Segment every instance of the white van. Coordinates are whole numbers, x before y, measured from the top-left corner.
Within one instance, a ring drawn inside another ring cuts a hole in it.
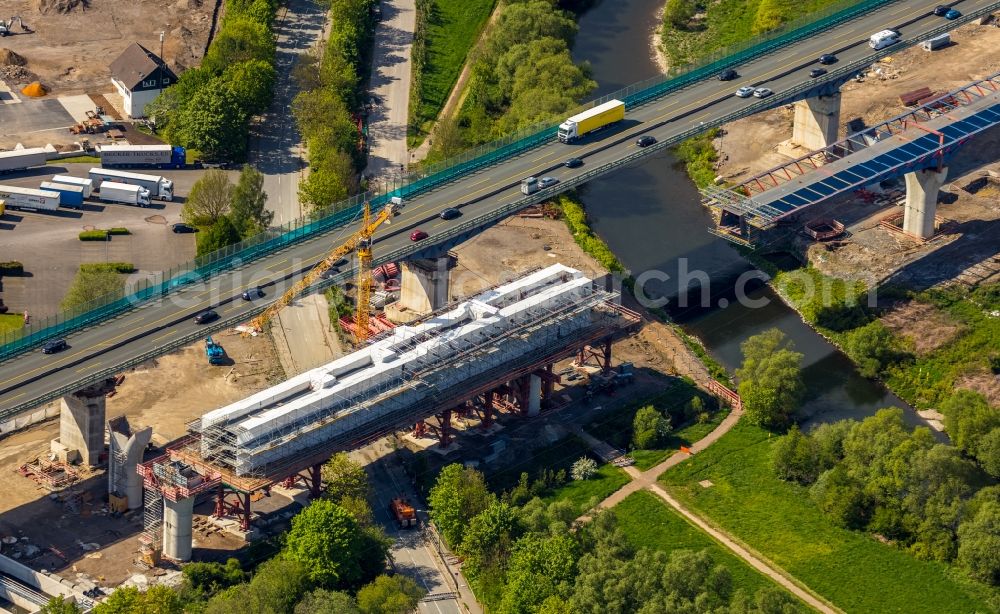
[[[871,48],[877,50],[887,47],[900,41],[900,33],[892,30],[884,30],[871,35],[869,43]]]

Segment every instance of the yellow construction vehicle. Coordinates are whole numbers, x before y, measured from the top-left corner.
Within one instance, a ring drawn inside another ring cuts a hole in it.
[[[369,204],[366,200],[364,204],[361,228],[351,236],[348,240],[332,251],[318,264],[276,300],[269,307],[250,322],[249,329],[245,334],[255,334],[263,331],[264,327],[275,314],[290,303],[304,290],[314,283],[340,259],[353,251],[358,250],[358,268],[356,285],[355,340],[359,345],[368,338],[369,306],[373,281],[371,269],[372,261],[372,238],[377,228],[383,223],[388,223],[395,212],[395,206],[391,203],[387,204],[378,215],[372,218]]]

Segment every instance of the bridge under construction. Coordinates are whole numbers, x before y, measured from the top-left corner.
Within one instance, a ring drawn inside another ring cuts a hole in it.
[[[436,415],[442,445],[448,445],[451,411],[476,408],[486,429],[491,425],[496,403],[512,406],[527,415],[537,415],[559,378],[552,371],[554,362],[587,350],[598,354],[605,369],[610,368],[611,339],[639,324],[639,315],[620,306],[618,294],[601,288],[581,272],[561,265],[554,265],[447,307],[412,325],[396,327],[355,352],[230,405],[210,411],[189,424],[189,434],[168,448],[164,455],[137,467],[145,486],[144,533],[140,539],[143,558],[154,565],[160,554],[181,561],[191,558],[193,508],[196,495],[213,491],[216,497],[215,516],[237,515],[245,531],[249,528],[251,495],[278,483],[304,479],[314,495],[319,495],[321,466],[334,452],[350,450]]]

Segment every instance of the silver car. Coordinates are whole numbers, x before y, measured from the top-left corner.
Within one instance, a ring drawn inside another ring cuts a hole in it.
[[[553,177],[546,176],[541,178],[538,182],[539,189],[544,189],[551,186],[556,184],[560,181]]]
[[[750,97],[754,92],[754,88],[749,86],[745,86],[738,89],[735,94],[737,97],[744,98]]]
[[[765,87],[761,87],[754,90],[753,92],[753,96],[759,98],[765,98],[772,95],[774,92],[770,89]]]

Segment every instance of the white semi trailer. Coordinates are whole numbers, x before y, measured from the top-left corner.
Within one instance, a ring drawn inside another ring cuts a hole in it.
[[[0,173],[13,172],[36,166],[42,166],[46,164],[47,158],[47,153],[44,148],[30,148],[24,149],[0,152]]]
[[[83,189],[83,196],[85,199],[91,197],[94,187],[93,179],[77,177],[66,175],[56,175],[50,180],[54,183],[78,186]]]
[[[0,200],[4,201],[7,208],[19,209],[36,211],[40,210],[53,211],[58,209],[60,201],[60,193],[51,191],[15,186],[0,185]]]
[[[145,207],[150,206],[150,192],[141,186],[105,181],[102,186],[98,197],[103,201],[110,202],[114,202]]]
[[[141,186],[149,192],[151,198],[167,201],[171,201],[173,197],[173,182],[161,176],[148,175],[111,169],[97,168],[92,168],[89,173],[89,177],[93,182],[93,189],[102,190],[103,183],[108,181],[125,184]]]

